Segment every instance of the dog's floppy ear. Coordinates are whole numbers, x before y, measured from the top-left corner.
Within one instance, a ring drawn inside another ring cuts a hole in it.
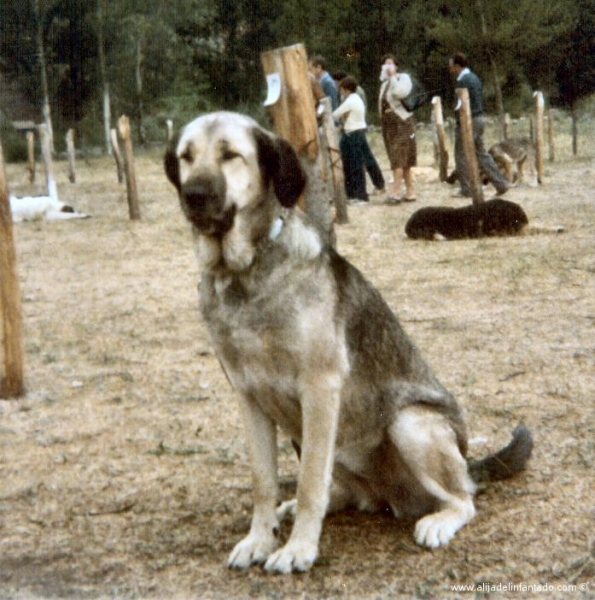
[[[305,187],[307,181],[305,173],[294,150],[286,140],[271,135],[256,127],[254,132],[258,153],[258,159],[265,185],[272,181],[273,187],[278,200],[284,207],[291,208],[296,204]]]
[[[179,193],[181,189],[181,185],[179,171],[179,164],[176,150],[179,139],[179,134],[177,134],[168,142],[168,146],[164,158],[164,166],[166,174],[169,180],[176,188]]]

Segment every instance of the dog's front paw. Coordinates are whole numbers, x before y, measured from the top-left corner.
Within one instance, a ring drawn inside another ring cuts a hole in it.
[[[415,539],[418,544],[433,549],[447,545],[453,538],[458,530],[470,520],[464,516],[453,511],[444,511],[431,514],[421,519],[416,523],[415,532]]]
[[[295,571],[304,572],[309,570],[315,562],[318,552],[317,545],[304,542],[293,542],[290,540],[287,544],[269,557],[265,564],[264,568],[268,573],[289,574]]]
[[[245,538],[237,544],[230,555],[227,563],[230,568],[246,570],[252,565],[264,563],[276,549],[278,545],[275,536],[259,536],[251,533]]]

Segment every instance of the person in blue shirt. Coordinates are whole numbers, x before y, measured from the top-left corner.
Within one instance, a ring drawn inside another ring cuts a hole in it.
[[[496,189],[497,195],[504,194],[513,187],[500,172],[492,156],[486,151],[483,139],[485,128],[482,82],[478,76],[469,69],[466,55],[457,52],[449,61],[449,71],[456,79],[455,88],[468,88],[470,109],[472,118],[475,149],[479,167]],[[455,137],[455,156],[456,170],[461,184],[461,188],[457,196],[471,197],[472,193],[469,169],[465,156],[461,135],[459,105],[455,109],[456,120]]]
[[[310,70],[315,76],[319,82],[326,96],[330,97],[332,109],[333,111],[337,109],[340,103],[339,93],[337,85],[332,76],[328,73],[326,59],[318,54],[310,60]]]

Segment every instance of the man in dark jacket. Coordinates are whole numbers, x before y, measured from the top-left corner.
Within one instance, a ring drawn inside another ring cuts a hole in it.
[[[456,88],[468,88],[470,108],[472,117],[474,142],[479,167],[496,189],[498,196],[506,193],[512,186],[500,172],[493,158],[485,149],[483,138],[485,128],[482,83],[478,76],[469,69],[466,57],[461,53],[456,53],[449,61],[449,69],[452,75],[456,77]],[[457,173],[460,179],[461,187],[459,196],[468,197],[472,195],[469,167],[465,158],[461,134],[459,110],[460,106],[455,107],[456,118],[455,141],[455,160]]]

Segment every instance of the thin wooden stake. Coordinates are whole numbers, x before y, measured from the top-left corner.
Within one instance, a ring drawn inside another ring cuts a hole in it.
[[[457,88],[456,93],[461,103],[460,114],[460,122],[462,141],[468,167],[470,179],[473,204],[479,204],[484,201],[481,180],[479,174],[478,164],[473,134],[473,126],[469,101],[469,91],[465,88]]]
[[[41,142],[42,154],[44,161],[48,196],[58,201],[58,195],[57,186],[54,174],[52,153],[51,146],[51,137],[47,125],[41,123],[38,127]]]
[[[76,183],[75,153],[74,137],[75,133],[73,129],[69,129],[65,137],[67,147],[68,161],[68,176],[71,183]]]
[[[443,182],[447,180],[448,174],[448,166],[449,156],[446,144],[446,139],[441,99],[439,96],[434,96],[432,100],[433,108],[433,119],[436,131],[436,135],[438,144],[439,172],[439,180]]]
[[[534,93],[536,100],[536,156],[535,158],[536,162],[537,180],[539,184],[543,184],[544,162],[544,102],[543,93],[538,91]]]
[[[35,137],[34,132],[30,131],[26,134],[28,153],[28,161],[29,181],[30,185],[34,183],[36,172],[35,147]]]
[[[549,109],[548,114],[548,134],[549,156],[549,162],[555,162],[555,119],[556,113],[555,109]]]
[[[339,224],[345,224],[349,222],[346,197],[344,183],[344,177],[342,160],[337,132],[332,115],[332,107],[330,98],[326,97],[320,101],[324,106],[324,110],[322,118],[322,128],[326,142],[326,147],[330,164],[334,195],[335,209],[335,222]]]
[[[133,146],[129,118],[123,114],[118,122],[119,133],[124,145],[125,170],[127,189],[127,194],[129,209],[129,215],[131,220],[139,220],[141,217],[140,212],[134,160]]]
[[[2,345],[4,357],[4,376],[0,376],[0,397],[7,398],[17,398],[25,394],[24,380],[21,299],[17,271],[12,218],[1,143],[0,145],[0,334],[2,334]]]
[[[124,180],[123,158],[119,147],[118,138],[116,129],[111,129],[110,134],[110,143],[111,141],[112,154],[116,163],[117,173],[117,179],[119,184],[123,184]]]

